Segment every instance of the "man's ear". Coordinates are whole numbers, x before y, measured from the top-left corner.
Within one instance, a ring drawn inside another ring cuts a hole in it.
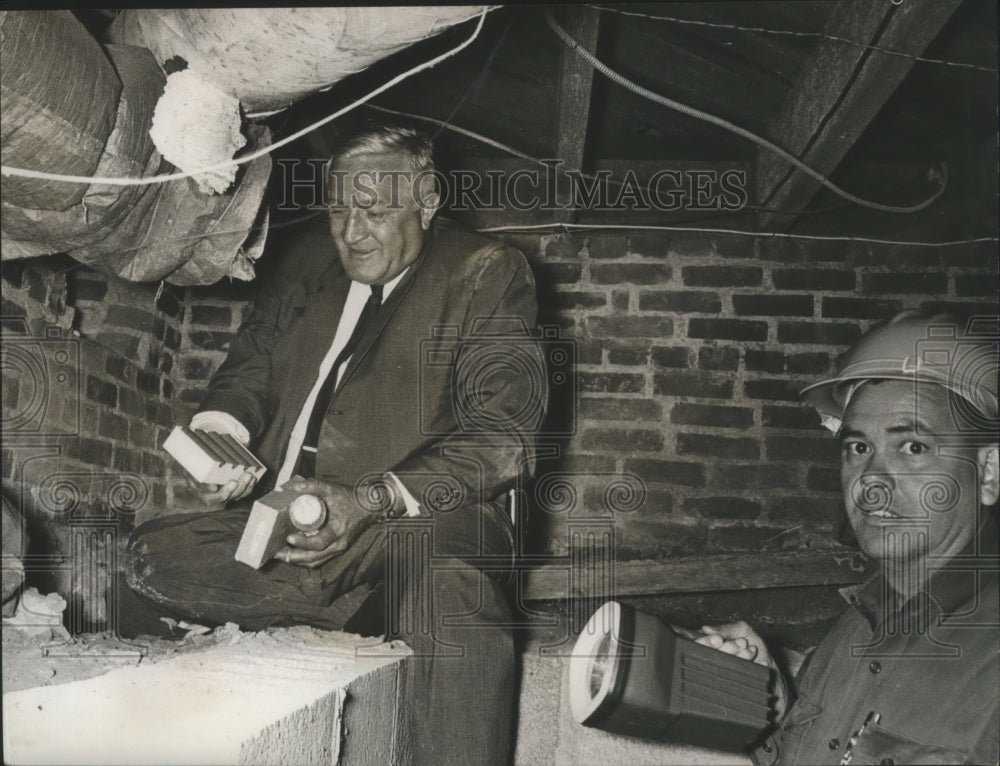
[[[442,204],[436,177],[430,173],[422,173],[418,178],[418,188],[416,192],[416,200],[420,210],[421,227],[425,230],[429,230],[432,219]]]
[[[995,504],[1000,496],[1000,448],[996,445],[979,447],[977,454],[977,461],[979,473],[980,499],[983,506],[991,506]]]

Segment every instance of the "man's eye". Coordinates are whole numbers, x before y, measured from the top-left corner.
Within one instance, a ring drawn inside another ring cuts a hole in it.
[[[387,215],[384,211],[373,211],[369,210],[366,214],[368,219],[374,222],[380,222],[385,220]]]
[[[845,442],[843,446],[844,452],[849,455],[860,455],[867,454],[870,448],[866,443],[857,441],[853,441],[849,442]]]
[[[917,441],[907,441],[902,444],[901,450],[903,453],[911,455],[921,455],[926,454],[929,450],[927,445]]]
[[[332,216],[340,216],[345,214],[348,212],[346,206],[329,206],[329,214]]]

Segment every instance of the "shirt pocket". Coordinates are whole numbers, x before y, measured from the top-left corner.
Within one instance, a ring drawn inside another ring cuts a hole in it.
[[[776,762],[780,764],[787,764],[798,763],[802,761],[803,745],[807,740],[816,719],[823,711],[822,707],[801,696],[795,702],[782,722],[779,734],[776,738]]]
[[[967,756],[963,753],[953,749],[928,745],[895,733],[877,724],[869,724],[854,744],[852,764],[884,764],[888,766],[895,764],[904,764],[916,766],[931,764],[962,764],[967,762]]]

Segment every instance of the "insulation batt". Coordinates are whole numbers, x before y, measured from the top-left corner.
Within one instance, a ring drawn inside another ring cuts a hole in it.
[[[155,108],[150,135],[156,147],[165,159],[181,170],[191,172],[225,162],[247,143],[240,130],[239,100],[222,92],[189,69],[168,75],[164,92]],[[202,192],[224,193],[236,178],[237,165],[232,165],[193,176]]]

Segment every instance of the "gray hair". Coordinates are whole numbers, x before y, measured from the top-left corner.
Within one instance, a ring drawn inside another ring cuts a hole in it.
[[[362,130],[349,136],[339,147],[328,160],[326,168],[327,175],[331,172],[333,164],[339,160],[361,156],[384,154],[398,152],[406,156],[414,173],[430,172],[434,171],[433,146],[430,136],[416,128],[400,125],[380,124],[368,126]]]

